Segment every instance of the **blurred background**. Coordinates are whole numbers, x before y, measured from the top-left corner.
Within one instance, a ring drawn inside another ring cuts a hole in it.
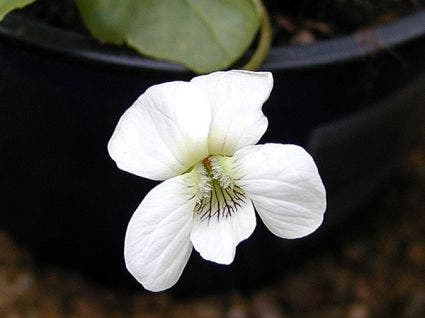
[[[169,291],[148,294],[126,271],[123,259],[123,238],[129,218],[144,196],[156,183],[119,171],[108,155],[106,145],[121,114],[150,85],[173,80],[187,80],[196,75],[179,64],[146,58],[127,48],[104,44],[92,38],[81,20],[73,1],[39,0],[26,8],[10,13],[0,24],[0,183],[2,206],[0,217],[0,317],[325,317],[425,317],[425,47],[425,2],[418,0],[333,0],[286,2],[264,1],[274,34],[271,50],[260,69],[273,72],[275,83],[271,96],[262,109],[269,120],[269,128],[261,142],[295,143],[303,146],[311,153],[317,163],[328,194],[328,207],[323,225],[315,234],[299,240],[282,240],[273,236],[259,221],[253,235],[238,247],[234,264],[222,267],[204,260],[194,251],[180,281]],[[232,67],[239,68],[253,54],[258,38]]]

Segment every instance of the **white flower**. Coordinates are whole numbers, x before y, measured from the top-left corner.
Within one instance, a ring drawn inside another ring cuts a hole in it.
[[[251,235],[256,225],[255,208],[262,220],[271,232],[280,237],[294,239],[310,234],[321,224],[326,206],[325,190],[313,159],[303,148],[293,145],[273,144],[255,145],[264,133],[269,123],[260,108],[268,98],[273,85],[272,74],[265,72],[229,71],[195,77],[189,82],[170,82],[152,86],[123,114],[108,144],[109,154],[121,169],[139,176],[155,180],[165,180],[149,192],[132,216],[127,229],[124,252],[126,265],[131,274],[147,289],[154,291],[164,290],[174,285],[180,276],[189,258],[193,246],[203,258],[221,264],[230,264],[234,259],[236,246]]]

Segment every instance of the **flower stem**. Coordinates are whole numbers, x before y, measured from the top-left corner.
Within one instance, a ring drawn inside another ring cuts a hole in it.
[[[241,69],[248,70],[257,70],[262,64],[264,60],[267,56],[270,49],[272,38],[272,28],[269,15],[261,0],[256,0],[257,5],[259,9],[261,15],[259,40],[258,41],[258,45],[254,53],[251,58]]]

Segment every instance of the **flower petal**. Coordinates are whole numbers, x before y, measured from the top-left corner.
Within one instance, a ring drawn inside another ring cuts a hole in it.
[[[208,143],[209,151],[211,155],[221,154],[226,155],[232,155],[237,150],[245,146],[257,143],[267,129],[268,122],[261,109],[262,105],[268,98],[273,86],[273,81],[272,74],[268,72],[254,72],[233,70],[225,72],[216,72],[206,75],[195,77],[191,81],[207,93],[209,97],[211,106],[211,123]]]
[[[147,289],[153,291],[161,291],[174,285],[180,277],[192,251],[192,245],[190,241],[190,233],[193,221],[193,210],[195,202],[193,190],[188,182],[186,174],[166,180],[150,191],[141,203],[133,215],[128,226],[125,239],[124,255],[127,268],[132,275]]]
[[[282,238],[296,238],[305,236],[313,232],[322,222],[326,206],[326,193],[316,166],[311,156],[302,148],[296,145],[266,144],[247,147],[235,153],[234,160],[235,177],[238,185],[246,191],[252,200],[254,205],[262,220],[272,233]]]
[[[238,201],[240,205],[238,206],[236,211],[227,217],[221,212],[215,214],[210,218],[203,218],[201,213],[195,213],[194,218],[193,226],[190,238],[194,247],[204,259],[212,261],[221,264],[230,264],[234,260],[237,245],[242,241],[246,239],[251,235],[255,228],[256,224],[255,212],[252,203],[246,195],[243,199]]]
[[[193,85],[186,82],[170,82],[149,87],[122,116],[108,144],[108,150],[110,155],[121,169],[140,176],[156,180],[163,180],[183,173],[196,163],[208,156],[207,141],[211,115],[208,99],[204,93]]]

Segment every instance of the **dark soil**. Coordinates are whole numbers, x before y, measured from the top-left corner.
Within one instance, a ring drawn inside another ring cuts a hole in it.
[[[55,27],[67,30],[71,30],[83,33],[87,33],[82,21],[79,16],[78,10],[73,0],[37,0],[36,2],[26,7],[18,12],[38,20],[44,21]]]
[[[293,1],[265,0],[271,15],[274,26],[275,34],[275,45],[286,44],[284,43],[305,44],[339,35],[351,33],[357,30],[369,27],[388,23],[396,20],[401,17],[421,9],[425,7],[425,0],[305,0]]]
[[[306,44],[339,35],[353,32],[359,29],[391,22],[403,16],[425,7],[425,0],[302,0],[294,1],[272,0],[264,0],[272,20],[275,36],[273,45],[292,44]],[[78,11],[73,0],[40,0],[20,11],[29,16],[45,21],[54,26],[68,30],[72,30],[87,34],[85,29],[79,17]]]
[[[316,318],[360,318],[383,317],[420,318],[425,317],[425,220],[424,216],[425,198],[425,148],[421,147],[410,154],[405,176],[393,184],[391,189],[381,198],[377,208],[361,218],[363,231],[347,228],[345,237],[338,237],[339,244],[335,248],[321,250],[320,255],[312,256],[309,261],[295,270],[285,273],[268,286],[260,286],[250,294],[226,290],[216,295],[199,295],[189,299],[176,299],[167,292],[153,294],[125,293],[99,287],[72,273],[35,266],[28,252],[16,245],[7,233],[0,230],[0,317],[137,317],[166,318],[193,317],[216,318],[255,318],[259,317]]]

